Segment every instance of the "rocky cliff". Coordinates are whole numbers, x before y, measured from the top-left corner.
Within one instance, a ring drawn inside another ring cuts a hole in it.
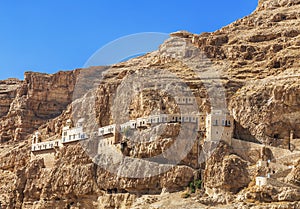
[[[7,81],[1,82],[6,84],[3,90],[3,104],[1,100],[1,105],[6,106],[1,110],[2,112],[0,122],[0,141],[3,142],[13,140],[18,141],[22,141],[30,134],[40,126],[50,120],[60,115],[72,101],[73,92],[76,80],[76,75],[77,71],[70,71],[68,72],[61,72],[51,75],[29,72],[25,73],[24,81],[19,81],[11,82]]]
[[[121,123],[128,120],[158,112],[168,114],[189,111],[209,112],[212,105],[221,107],[225,100],[229,109],[235,120],[235,130],[234,137],[243,140],[275,146],[279,146],[281,140],[289,139],[292,131],[295,139],[300,137],[300,70],[299,36],[300,0],[261,0],[255,12],[213,33],[193,34],[186,32],[176,32],[156,51],[134,59],[108,67],[97,67],[58,73],[51,75],[29,72],[25,74],[24,82],[12,79],[0,82],[0,175],[0,203],[6,208],[128,208],[157,207],[172,208],[169,197],[174,197],[180,207],[187,203],[201,208],[205,205],[228,204],[226,208],[270,208],[290,208],[299,206],[299,163],[292,169],[287,169],[288,173],[283,185],[275,181],[265,188],[255,187],[254,178],[257,173],[256,166],[227,143],[221,143],[217,145],[203,143],[204,134],[196,135],[197,140],[177,165],[170,163],[165,156],[160,159],[160,170],[169,169],[154,176],[149,176],[153,171],[145,160],[141,160],[135,171],[145,178],[134,178],[119,176],[94,163],[104,158],[89,155],[94,148],[93,139],[86,148],[79,143],[56,149],[53,153],[54,163],[52,167],[46,166],[45,159],[30,154],[31,135],[35,130],[39,130],[43,140],[60,138],[62,128],[68,118],[79,118],[91,113],[88,129],[111,124],[117,121]],[[175,124],[142,131],[138,134],[131,135],[131,141],[126,141],[127,147],[123,150],[124,162],[130,158],[141,159],[160,155],[176,141],[180,126]],[[174,95],[181,91],[176,91],[178,80],[182,88],[187,89],[196,99],[196,109],[190,108],[184,110],[174,101]],[[191,198],[187,200],[163,193],[183,191],[201,177],[203,188]],[[213,146],[214,151],[209,159],[205,156],[198,156],[200,150],[208,154]],[[158,137],[152,137],[157,135],[162,128],[166,132]],[[283,161],[286,167],[291,166],[291,162]],[[189,140],[190,136],[184,132],[184,139]],[[184,150],[185,146],[177,146],[178,150]],[[136,75],[140,82],[133,82]],[[120,170],[127,168],[121,163]],[[274,202],[271,206],[264,203]],[[154,159],[153,164],[158,165]]]

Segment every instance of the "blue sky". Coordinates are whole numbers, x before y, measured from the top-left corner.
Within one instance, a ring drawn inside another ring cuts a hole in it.
[[[175,0],[125,0],[121,1],[113,0],[92,0],[88,1],[70,0],[32,0],[22,1],[0,0],[0,79],[15,77],[22,79],[25,71],[34,71],[52,73],[62,70],[69,70],[82,67],[91,55],[107,43],[123,36],[143,32],[156,32],[169,33],[180,30],[187,30],[194,33],[209,32],[214,31],[228,24],[253,12],[257,5],[257,0],[218,0],[212,1],[190,0],[179,1]]]

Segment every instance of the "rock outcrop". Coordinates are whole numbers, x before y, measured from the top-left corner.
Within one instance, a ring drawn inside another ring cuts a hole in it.
[[[50,120],[60,115],[72,101],[73,97],[73,92],[76,81],[76,75],[79,71],[71,71],[67,72],[61,72],[51,75],[29,72],[25,73],[25,78],[23,82],[17,82],[18,85],[10,86],[8,95],[10,103],[8,105],[6,101],[2,104],[7,106],[3,110],[2,117],[0,120],[0,141],[4,142],[12,140],[18,141],[23,140],[30,134],[40,126]]]
[[[181,207],[189,202],[196,207],[205,204],[233,204],[232,207],[277,208],[263,203],[286,201],[281,208],[298,207],[299,195],[299,164],[294,167],[286,178],[286,187],[276,182],[270,186],[262,188],[254,186],[255,165],[235,153],[230,145],[222,142],[218,144],[202,142],[205,136],[202,132],[195,136],[194,144],[178,164],[170,163],[164,156],[158,159],[147,159],[161,154],[174,143],[182,124],[161,125],[149,130],[140,130],[138,134],[121,137],[128,147],[118,152],[122,159],[119,164],[114,164],[113,158],[108,158],[112,167],[120,173],[111,171],[94,163],[103,159],[103,155],[90,155],[97,147],[90,141],[91,146],[85,147],[75,143],[53,150],[53,167],[47,167],[46,157],[31,156],[29,139],[35,130],[39,129],[43,140],[60,138],[62,128],[67,119],[91,115],[85,128],[92,131],[98,127],[122,122],[156,113],[177,113],[181,111],[200,112],[209,112],[211,106],[227,106],[236,121],[234,137],[243,140],[278,146],[293,134],[293,138],[300,138],[300,85],[299,39],[300,31],[300,0],[261,0],[257,10],[250,15],[235,22],[213,33],[194,34],[184,31],[173,33],[157,51],[111,66],[61,72],[51,75],[30,72],[26,73],[24,81],[12,79],[0,82],[0,203],[5,208],[129,208],[133,206],[139,207],[138,201],[142,200],[144,195],[154,195],[146,205],[156,207],[154,201],[160,201],[157,207],[164,207],[169,198],[159,194],[184,190],[188,186],[193,186],[193,182],[202,178],[204,188],[197,190],[194,199],[181,200],[177,206]],[[174,96],[182,95],[186,91],[195,97],[196,107],[183,108],[175,102]],[[129,164],[123,163],[137,158],[139,163],[132,170],[144,178],[133,178],[119,175]],[[155,176],[149,175],[154,171],[149,165],[149,161],[164,171]],[[190,135],[184,133],[185,140],[191,140]],[[186,146],[177,146],[180,153]],[[202,151],[209,155],[198,155]],[[162,128],[165,133],[158,135]],[[200,164],[198,159],[207,161]],[[176,91],[179,87],[185,91]]]
[[[233,154],[231,148],[226,144],[220,143],[206,162],[206,165],[204,173],[204,185],[206,189],[212,191],[213,193],[224,192],[237,193],[242,189],[248,186],[250,182],[250,175],[248,172],[248,167],[247,162],[242,159],[238,156]]]
[[[9,112],[10,106],[12,102],[16,96],[17,92],[17,89],[22,85],[22,81],[21,81],[17,79],[7,79],[9,80],[0,81],[0,117],[2,117],[6,115]]]

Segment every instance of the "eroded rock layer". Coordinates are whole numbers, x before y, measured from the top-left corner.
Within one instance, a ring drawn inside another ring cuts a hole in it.
[[[175,208],[181,208],[185,205],[192,205],[196,208],[228,203],[227,208],[299,208],[299,154],[286,149],[284,142],[291,140],[294,144],[292,148],[297,151],[297,141],[293,141],[300,137],[300,60],[300,0],[261,0],[255,12],[213,33],[193,34],[184,31],[173,33],[157,51],[108,67],[97,67],[58,73],[51,75],[30,72],[26,73],[24,81],[12,79],[0,81],[0,203],[5,208]],[[51,158],[51,162],[30,153],[31,137],[35,130],[40,130],[42,141],[60,138],[63,127],[68,118],[78,118],[88,114],[94,117],[85,122],[92,128],[108,125],[118,120],[122,122],[158,112],[172,114],[181,111],[174,99],[177,86],[171,86],[180,80],[196,99],[198,112],[210,112],[210,106],[221,107],[225,103],[235,120],[235,128],[234,137],[244,142],[231,144],[222,143],[215,145],[203,142],[204,134],[198,134],[195,143],[178,164],[174,165],[168,161],[161,161],[162,165],[170,169],[155,176],[148,176],[153,171],[143,158],[149,158],[161,154],[175,141],[180,125],[169,125],[151,130],[142,130],[139,135],[132,135],[133,140],[127,143],[123,161],[133,158],[142,159],[136,168],[136,172],[143,178],[130,178],[118,175],[94,163],[96,157],[88,155],[95,147],[92,140],[86,151],[81,144],[72,144],[45,154],[39,154]],[[277,180],[262,188],[255,186],[255,176],[262,172],[252,161],[261,157],[272,160]],[[192,190],[194,180],[202,179],[202,189],[190,199],[184,199],[168,192],[184,191],[188,186]],[[214,151],[209,159],[198,154],[214,146]],[[166,133],[154,139],[150,138],[161,128],[165,128]],[[263,148],[262,144],[275,146],[276,148]],[[139,82],[132,82],[136,75]],[[171,203],[172,197],[177,204]],[[199,159],[206,159],[199,164]]]

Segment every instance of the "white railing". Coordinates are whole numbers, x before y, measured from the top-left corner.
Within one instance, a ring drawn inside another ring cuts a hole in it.
[[[69,135],[62,138],[62,144],[73,142],[74,142],[86,139],[88,138],[86,134],[84,133],[79,133],[77,134]]]
[[[146,117],[144,118],[137,118],[136,123],[136,125],[138,128],[143,127],[147,127],[147,118]]]
[[[61,140],[55,140],[53,141],[41,142],[33,144],[32,145],[32,152],[37,151],[47,150],[52,149],[59,147]]]
[[[116,125],[114,124],[112,125],[111,125],[99,128],[98,131],[98,136],[104,136],[110,134],[114,134],[116,130]]]
[[[199,131],[203,129],[199,126],[203,120],[203,114],[162,114],[158,115],[152,115],[148,117],[138,118],[135,120],[131,120],[125,123],[120,125],[119,130],[122,134],[127,128],[134,129],[142,127],[146,127],[152,124],[167,123],[176,123],[180,122],[193,123],[198,124],[197,130]],[[62,139],[58,140],[43,142],[32,144],[32,152],[37,151],[53,149],[60,146],[62,144],[84,140],[90,137],[87,134],[83,132],[83,127],[81,126],[73,128],[67,126],[63,128]],[[104,136],[116,133],[117,129],[116,123],[108,126],[102,127],[98,129],[98,136]]]
[[[120,125],[120,131],[122,134],[125,130],[130,129],[136,129],[137,127],[137,120],[131,120],[125,123]]]

